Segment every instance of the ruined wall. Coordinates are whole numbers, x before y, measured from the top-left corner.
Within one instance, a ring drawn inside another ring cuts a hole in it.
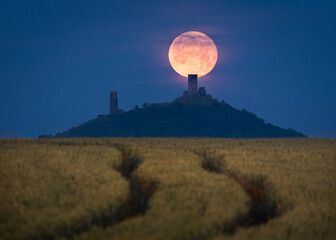
[[[196,94],[198,90],[197,75],[198,74],[191,74],[189,75],[188,76],[188,94],[190,95],[194,95]]]
[[[117,113],[118,111],[118,101],[117,92],[115,91],[111,91],[110,94],[110,113]]]

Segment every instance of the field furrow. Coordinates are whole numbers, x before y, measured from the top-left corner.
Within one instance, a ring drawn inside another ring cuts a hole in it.
[[[40,140],[0,140],[0,239],[67,239],[88,240],[119,239],[123,240],[142,239],[184,239],[211,239],[218,240],[241,239],[334,239],[336,235],[335,227],[336,219],[336,140],[314,139],[258,139],[254,140],[230,139],[167,139],[161,138],[123,139],[114,138],[110,139],[62,139]]]

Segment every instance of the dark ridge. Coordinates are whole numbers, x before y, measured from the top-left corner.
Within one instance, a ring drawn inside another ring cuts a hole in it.
[[[265,121],[254,114],[243,109],[239,110],[224,102],[220,102],[209,95],[204,96],[183,96],[170,103],[145,105],[141,108],[137,107],[129,111],[103,115],[99,115],[98,117],[71,128],[54,136],[50,135],[40,135],[39,138],[49,138],[53,137],[58,138],[93,137],[210,137],[233,138],[275,138],[298,137],[305,137],[305,135],[292,129],[284,129],[265,122]]]
[[[251,200],[248,213],[244,215],[238,216],[235,221],[224,227],[223,232],[225,234],[232,234],[240,227],[249,227],[253,226],[267,223],[271,219],[279,216],[282,211],[280,203],[276,200],[274,191],[271,187],[264,176],[257,176],[251,177],[236,173],[226,168],[226,165],[223,159],[218,159],[218,157],[209,156],[205,152],[200,155],[203,157],[202,166],[205,169],[211,172],[219,174],[224,174],[229,177],[235,180],[242,188],[247,194]]]

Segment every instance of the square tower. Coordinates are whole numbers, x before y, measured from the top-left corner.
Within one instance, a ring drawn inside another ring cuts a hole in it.
[[[110,114],[114,113],[118,113],[118,101],[117,92],[115,91],[111,91],[110,94]]]
[[[197,78],[197,74],[189,74],[188,77],[188,94],[192,96],[193,95],[197,94],[198,88]]]

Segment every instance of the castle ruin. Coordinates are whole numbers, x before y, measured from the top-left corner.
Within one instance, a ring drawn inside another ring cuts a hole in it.
[[[184,96],[206,96],[206,92],[205,87],[199,87],[198,89],[198,75],[196,74],[189,74],[188,77],[188,91],[184,91]]]
[[[188,94],[191,95],[195,95],[197,93],[198,85],[197,78],[197,74],[189,74],[188,77]]]
[[[199,87],[198,89],[198,75],[196,74],[189,74],[188,77],[188,91],[184,91],[183,97],[191,98],[196,97],[200,97],[207,96],[206,93],[205,87]],[[118,96],[117,91],[111,91],[110,94],[110,114],[102,114],[98,115],[98,117],[102,117],[122,112],[122,110],[119,110],[118,107]]]
[[[118,110],[118,101],[117,92],[115,91],[111,91],[110,94],[110,114],[116,113],[120,112]]]

